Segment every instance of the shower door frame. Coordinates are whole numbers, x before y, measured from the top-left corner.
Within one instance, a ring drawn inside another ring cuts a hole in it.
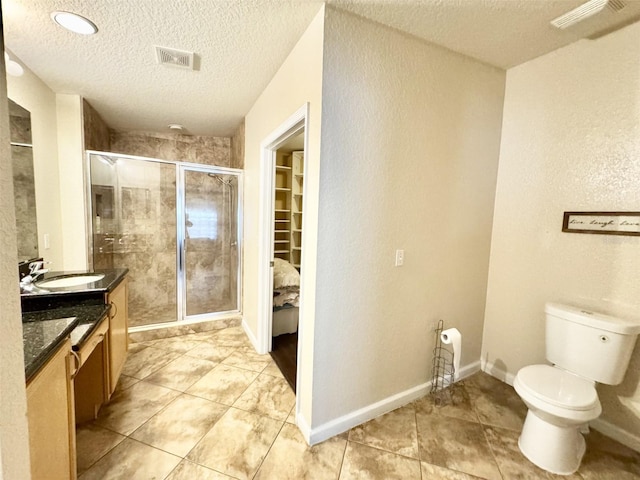
[[[85,177],[85,187],[86,207],[85,212],[88,261],[89,268],[93,269],[93,226],[91,180],[91,155],[102,155],[114,158],[174,165],[175,169],[176,189],[175,187],[176,201],[176,308],[177,317],[175,321],[130,327],[129,331],[134,332],[158,329],[226,318],[231,315],[241,315],[243,258],[242,252],[243,200],[243,173],[241,169],[188,162],[161,159],[132,155],[92,150],[86,150]],[[233,175],[237,177],[237,191],[236,208],[237,212],[236,247],[238,252],[236,309],[232,310],[191,315],[186,315],[186,289],[185,244],[186,231],[185,220],[185,202],[186,198],[185,177],[185,171],[198,171],[204,174],[208,173],[226,175]]]

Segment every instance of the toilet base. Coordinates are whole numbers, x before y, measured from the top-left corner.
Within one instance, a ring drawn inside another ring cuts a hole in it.
[[[580,433],[581,424],[563,427],[552,424],[540,418],[529,409],[518,444],[521,451],[530,461],[539,467],[554,474],[565,475],[573,474],[579,467],[586,448],[584,438]]]

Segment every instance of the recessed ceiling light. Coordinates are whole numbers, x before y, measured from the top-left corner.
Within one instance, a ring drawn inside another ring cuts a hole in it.
[[[56,11],[51,13],[51,19],[64,28],[75,33],[86,35],[95,34],[98,30],[97,26],[92,22],[86,18],[74,13],[61,11]]]

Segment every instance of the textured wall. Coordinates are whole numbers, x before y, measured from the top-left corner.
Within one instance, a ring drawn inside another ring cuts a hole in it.
[[[505,72],[346,13],[327,9],[323,79],[322,156],[318,236],[314,382],[314,424],[321,424],[430,381],[434,322],[441,318],[449,325],[459,328],[463,336],[462,366],[479,360],[485,302],[491,228],[502,113]],[[395,249],[405,250],[404,267],[394,268]]]
[[[198,136],[144,132],[125,132],[111,129],[110,146],[110,152],[161,159],[198,163],[227,167],[231,166],[230,138],[226,137]]]
[[[16,223],[14,206],[9,127],[7,101],[7,87],[5,79],[4,59],[0,59],[0,245],[0,306],[0,321],[2,325],[2,334],[0,340],[0,479],[30,479],[29,460],[28,429],[26,414],[26,401],[19,291],[16,267],[17,262],[16,245]],[[0,45],[4,51],[4,45],[0,34]]]
[[[249,329],[256,335],[258,331],[258,265],[261,236],[267,234],[260,231],[262,199],[273,193],[261,190],[261,142],[307,102],[309,102],[307,169],[305,173],[305,244],[303,249],[304,265],[302,276],[304,299],[300,322],[304,325],[299,339],[301,343],[301,356],[298,360],[302,367],[302,373],[298,379],[297,388],[298,403],[302,417],[308,425],[311,421],[311,414],[313,363],[313,337],[315,302],[315,240],[317,236],[317,205],[320,162],[320,133],[322,90],[322,58],[324,7],[318,13],[277,73],[252,107],[245,119],[245,156],[243,238],[244,242],[243,307],[243,317]]]
[[[95,109],[90,105],[86,99],[83,99],[83,117],[84,139],[84,146],[85,150],[110,151],[110,132],[107,125]]]
[[[524,365],[545,361],[543,304],[548,301],[566,302],[598,311],[640,319],[640,237],[621,237],[561,233],[563,211],[640,211],[640,24],[636,24],[597,40],[584,40],[508,71],[492,245],[482,359],[489,362],[488,371],[498,376],[513,375]],[[618,387],[599,387],[603,408],[603,418],[635,435],[640,447],[640,346],[637,346],[624,383]]]

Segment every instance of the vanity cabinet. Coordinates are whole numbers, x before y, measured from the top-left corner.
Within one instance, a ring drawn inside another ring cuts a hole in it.
[[[109,398],[109,372],[108,368],[109,360],[107,343],[107,338],[109,326],[109,317],[104,317],[89,338],[85,342],[77,354],[78,372],[74,379],[75,401],[75,413],[76,423],[80,424],[94,420],[97,416],[100,408]]]
[[[124,278],[120,284],[113,290],[106,294],[106,303],[110,306],[109,315],[109,325],[107,338],[109,371],[108,394],[109,399],[115,390],[117,383],[127,357],[128,347],[128,285],[127,278]]]
[[[32,480],[63,479],[76,479],[74,396],[72,381],[71,343],[68,338],[28,383],[26,387],[31,467]]]

